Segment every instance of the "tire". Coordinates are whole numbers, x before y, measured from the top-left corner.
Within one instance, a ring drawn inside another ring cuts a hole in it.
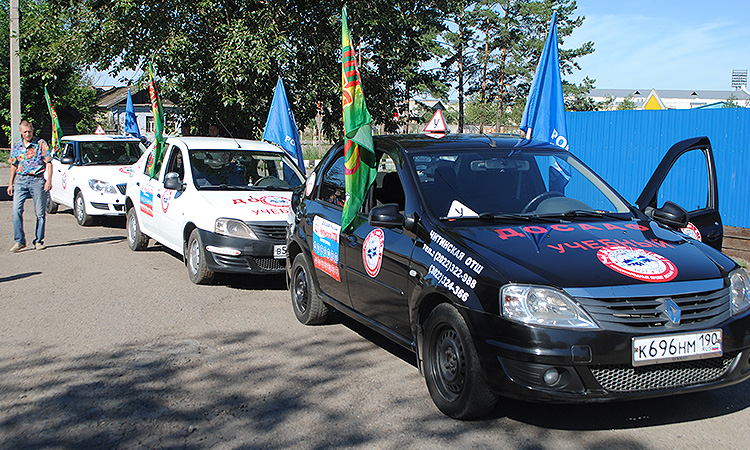
[[[149,237],[141,232],[139,225],[135,208],[130,208],[127,212],[126,217],[127,239],[129,248],[133,251],[139,251],[144,250],[147,246],[149,241]]]
[[[329,308],[322,300],[320,296],[317,292],[313,283],[312,273],[307,262],[302,254],[298,254],[293,261],[291,273],[290,291],[292,304],[295,315],[300,323],[308,325],[324,324],[327,320],[329,313]]]
[[[186,264],[189,277],[194,284],[209,284],[213,281],[215,273],[206,267],[205,249],[198,230],[196,227],[190,234],[185,253]]]
[[[56,214],[58,210],[58,203],[54,202],[51,198],[51,196],[49,192],[47,192],[47,202],[46,207],[45,209],[47,214]]]
[[[91,225],[93,221],[93,217],[88,215],[85,210],[85,203],[83,195],[80,191],[76,195],[74,201],[74,207],[73,212],[76,219],[79,225],[83,226],[87,226]]]
[[[434,309],[424,323],[425,334],[423,354],[424,364],[424,371],[427,387],[434,402],[440,411],[453,418],[463,420],[478,418],[486,415],[492,411],[497,403],[497,396],[489,388],[483,378],[475,346],[465,321],[456,308],[449,304],[441,304]]]

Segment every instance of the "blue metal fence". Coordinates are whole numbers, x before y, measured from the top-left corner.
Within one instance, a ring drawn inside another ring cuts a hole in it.
[[[649,111],[638,110],[628,111],[566,112],[567,128],[571,152],[583,160],[633,204],[646,183],[669,148],[676,142],[686,138],[704,135],[710,137],[716,163],[719,191],[719,207],[724,225],[750,228],[750,128],[750,109],[744,108]],[[685,185],[705,183],[698,178],[703,174],[696,173]],[[688,191],[683,197],[689,203],[696,196]],[[687,209],[694,209],[692,204],[684,204]]]

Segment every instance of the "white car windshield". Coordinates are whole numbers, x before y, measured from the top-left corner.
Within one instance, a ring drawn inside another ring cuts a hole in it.
[[[239,150],[193,150],[189,152],[193,178],[198,189],[253,189],[276,190],[291,190],[303,183],[302,176],[288,159],[277,153],[255,152]]]
[[[141,150],[138,142],[118,141],[95,141],[91,142],[79,142],[80,156],[82,165],[130,165],[136,162],[141,155]]]

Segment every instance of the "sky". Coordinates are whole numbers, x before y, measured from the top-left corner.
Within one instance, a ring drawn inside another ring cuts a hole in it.
[[[587,41],[594,41],[595,53],[578,59],[581,70],[564,78],[568,81],[578,83],[586,76],[595,79],[595,88],[610,89],[630,89],[731,90],[731,74],[733,69],[750,69],[750,0],[577,0],[577,14],[585,17],[584,23],[565,39],[562,48],[574,48]],[[124,84],[102,73],[92,72],[95,85]],[[130,79],[141,74],[123,73]]]
[[[563,42],[562,48],[574,48],[587,41],[594,41],[595,52],[577,60],[582,70],[566,77],[567,81],[578,83],[586,76],[596,80],[595,87],[605,89],[731,90],[732,69],[750,69],[750,0],[650,0],[577,0],[577,14],[585,17],[584,23]]]

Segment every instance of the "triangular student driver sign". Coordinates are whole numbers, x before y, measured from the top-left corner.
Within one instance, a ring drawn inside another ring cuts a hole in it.
[[[445,119],[442,110],[438,109],[428,123],[424,130],[425,134],[431,137],[440,138],[444,136],[448,131]]]

